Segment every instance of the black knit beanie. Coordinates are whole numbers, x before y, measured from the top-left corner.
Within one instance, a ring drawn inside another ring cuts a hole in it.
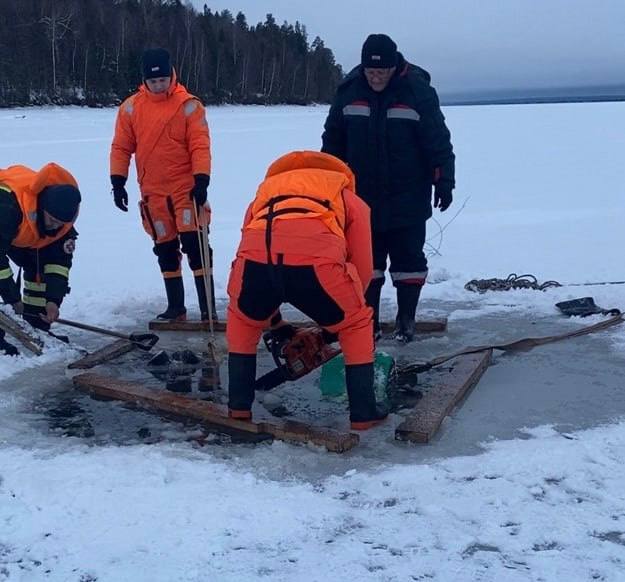
[[[143,53],[142,64],[143,62],[143,75],[144,79],[150,79],[154,78],[167,77],[171,76],[172,71],[170,61],[170,55],[167,50],[160,48],[148,49]]]
[[[388,36],[384,34],[372,34],[368,36],[363,45],[361,55],[361,63],[364,68],[391,68],[397,65],[397,46],[393,40]]]

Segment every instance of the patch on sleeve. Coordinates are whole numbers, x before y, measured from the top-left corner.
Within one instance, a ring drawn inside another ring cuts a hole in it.
[[[63,250],[66,254],[70,255],[74,254],[76,242],[75,244],[75,239],[69,239],[64,242],[63,246]]]
[[[184,112],[187,117],[191,115],[197,108],[198,104],[196,100],[195,99],[191,99],[184,104]]]

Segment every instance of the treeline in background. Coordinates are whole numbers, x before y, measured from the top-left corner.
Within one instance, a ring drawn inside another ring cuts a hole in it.
[[[332,53],[318,36],[309,44],[304,24],[280,24],[268,13],[265,22],[250,26],[241,12],[234,16],[227,10],[215,12],[206,5],[200,12],[180,0],[0,0],[0,106],[47,104],[73,104],[100,106],[115,104],[136,90],[141,81],[141,54],[146,47],[163,47],[169,50],[180,81],[206,103],[305,103],[330,101],[343,74]]]

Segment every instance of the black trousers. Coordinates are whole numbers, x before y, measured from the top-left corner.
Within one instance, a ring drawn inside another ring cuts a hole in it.
[[[153,252],[157,256],[160,269],[163,273],[179,271],[181,263],[181,252],[187,255],[189,266],[194,273],[202,268],[200,245],[197,231],[181,233],[173,240],[162,243],[156,243],[153,248]],[[209,245],[209,259],[212,266],[212,249]]]
[[[15,264],[23,269],[23,294],[24,312],[23,317],[27,321],[34,327],[48,331],[51,325],[41,319],[40,315],[45,313],[46,297],[46,284],[44,283],[43,266],[40,262],[39,254],[36,250],[11,247],[8,254],[9,257]]]
[[[388,231],[372,233],[374,273],[372,279],[383,279],[387,264],[387,259],[391,258],[389,271],[394,284],[403,281],[413,283],[420,280],[424,281],[428,273],[427,261],[423,249],[425,243],[426,229],[426,222],[424,221],[416,225]]]
[[[324,288],[317,277],[313,266],[282,266],[263,264],[246,259],[243,273],[241,290],[238,300],[238,308],[245,316],[258,321],[265,320],[273,315],[283,302],[289,303],[322,326],[331,326],[340,323],[345,316],[344,312]]]

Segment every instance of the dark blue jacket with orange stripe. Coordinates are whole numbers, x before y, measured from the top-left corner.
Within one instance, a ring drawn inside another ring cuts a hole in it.
[[[347,163],[355,174],[357,194],[371,207],[372,226],[374,231],[384,231],[409,226],[428,219],[432,213],[431,201],[432,185],[436,183],[450,190],[454,187],[454,155],[450,137],[436,92],[430,84],[430,75],[424,70],[407,62],[400,54],[395,74],[384,91],[377,93],[370,88],[360,66],[351,71],[339,87],[325,124],[322,151],[335,155]]]

